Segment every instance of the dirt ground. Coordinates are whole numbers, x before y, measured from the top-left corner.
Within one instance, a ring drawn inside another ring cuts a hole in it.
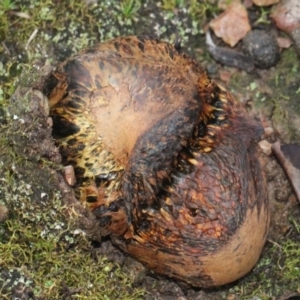
[[[28,11],[16,0],[11,8],[0,7],[4,16],[0,22],[2,42],[1,56],[0,143],[0,294],[5,299],[144,299],[148,300],[187,299],[253,299],[300,299],[300,261],[300,210],[299,203],[285,174],[272,153],[261,150],[263,168],[267,176],[269,197],[271,205],[271,227],[266,245],[259,261],[250,274],[230,285],[209,290],[192,288],[155,275],[111,245],[109,240],[96,241],[97,233],[91,229],[93,216],[81,208],[72,195],[72,190],[64,183],[61,173],[60,156],[51,135],[46,101],[38,91],[44,78],[53,66],[78,50],[115,36],[131,34],[153,34],[172,42],[179,35],[184,50],[197,59],[208,71],[211,77],[221,80],[247,109],[250,115],[261,121],[266,131],[261,140],[269,142],[296,143],[300,141],[299,56],[293,47],[281,51],[280,60],[275,67],[265,70],[256,69],[250,73],[220,65],[212,59],[206,49],[203,29],[209,20],[218,12],[215,1],[205,1],[200,4],[196,1],[164,1],[160,2],[144,1],[123,1],[121,5],[113,1],[104,1],[100,4],[93,1],[80,2],[66,1],[65,5],[58,1],[54,1],[65,13],[60,12],[50,0],[43,4],[28,0]],[[21,11],[30,15],[30,19],[14,14]],[[83,227],[93,235],[93,240],[83,232]],[[267,23],[266,28],[273,28],[273,23]],[[35,28],[40,30],[32,37]],[[257,8],[257,14],[261,14],[261,10]]]

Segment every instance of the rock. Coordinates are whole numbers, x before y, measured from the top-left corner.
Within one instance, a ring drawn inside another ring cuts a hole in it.
[[[271,127],[269,126],[264,128],[265,133],[265,137],[269,137],[274,133],[274,129]]]
[[[275,22],[277,27],[282,30],[288,33],[297,28],[300,27],[300,10],[299,1],[297,0],[282,0],[281,2],[272,9],[271,17]]]
[[[230,48],[226,47],[219,47],[215,45],[210,35],[209,31],[207,31],[206,36],[206,41],[207,49],[208,51],[215,60],[223,65],[231,67],[233,67],[250,72],[254,69],[254,65],[253,58],[240,52]]]
[[[74,186],[76,182],[76,179],[74,170],[73,166],[69,165],[64,167],[64,177],[69,186]]]
[[[276,5],[272,11],[271,16],[275,22],[277,27],[283,31],[284,31],[290,35],[294,43],[299,55],[300,53],[300,6],[298,0],[283,0],[277,5]]]
[[[255,66],[262,69],[269,68],[275,65],[279,59],[279,47],[276,39],[273,35],[266,31],[262,30],[253,30],[249,32],[243,40],[244,46],[251,57],[253,58]]]
[[[8,214],[8,210],[7,207],[0,203],[0,222],[4,221],[6,218]]]
[[[265,155],[270,156],[272,152],[272,144],[270,143],[266,140],[263,140],[259,142],[259,146],[262,151]]]
[[[291,39],[287,37],[277,37],[277,42],[280,48],[284,48],[286,49],[290,47],[292,43]]]

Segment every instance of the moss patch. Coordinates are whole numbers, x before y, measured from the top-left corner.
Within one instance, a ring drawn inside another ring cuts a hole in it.
[[[104,255],[97,255],[90,241],[79,227],[77,211],[65,205],[66,199],[62,199],[59,189],[60,156],[53,142],[47,116],[47,100],[38,92],[28,87],[34,85],[38,79],[36,72],[41,73],[40,68],[32,68],[30,72],[22,74],[18,87],[4,111],[4,120],[0,126],[0,183],[0,205],[9,210],[5,220],[0,220],[0,289],[1,299],[19,298],[24,299],[91,299],[140,299],[145,292],[139,288],[133,288],[127,274],[123,272],[117,264],[112,262]]]
[[[28,299],[71,299],[90,299],[141,299],[144,292],[140,289],[133,289],[129,280],[124,272],[115,264],[108,261],[106,257],[93,256],[93,251],[82,233],[70,230],[67,225],[59,222],[57,216],[60,212],[48,205],[48,212],[40,212],[39,215],[43,214],[39,226],[33,221],[24,226],[17,215],[4,223],[0,229],[1,239],[0,248],[1,254],[0,265],[2,266],[0,274],[0,282],[2,299],[9,299],[13,296]],[[51,228],[40,224],[43,222],[51,224]]]

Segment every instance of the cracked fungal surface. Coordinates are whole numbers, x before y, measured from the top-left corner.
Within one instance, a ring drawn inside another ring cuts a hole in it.
[[[115,39],[93,47],[70,58],[56,68],[45,82],[43,91],[49,98],[50,112],[53,122],[53,134],[62,155],[63,163],[73,165],[77,181],[75,188],[77,198],[94,213],[98,221],[98,230],[102,236],[110,235],[113,243],[155,272],[198,286],[209,287],[229,283],[249,272],[257,261],[265,242],[269,224],[269,208],[265,181],[257,154],[257,143],[263,131],[260,124],[248,117],[241,106],[226,89],[209,78],[199,64],[180,51],[178,47],[147,36],[129,36]]]

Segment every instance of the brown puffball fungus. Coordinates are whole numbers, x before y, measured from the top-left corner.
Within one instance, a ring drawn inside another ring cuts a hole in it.
[[[78,199],[92,210],[99,221],[99,230],[103,236],[110,235],[114,244],[155,272],[186,282],[194,286],[208,287],[226,284],[240,278],[252,269],[259,257],[265,242],[269,225],[269,211],[266,187],[257,154],[257,142],[263,130],[260,124],[248,117],[241,106],[226,89],[210,79],[198,63],[182,53],[178,47],[147,36],[117,38],[86,50],[60,64],[45,82],[44,93],[49,97],[50,115],[53,120],[53,135],[57,142],[65,165],[73,165],[77,181],[74,187]]]

